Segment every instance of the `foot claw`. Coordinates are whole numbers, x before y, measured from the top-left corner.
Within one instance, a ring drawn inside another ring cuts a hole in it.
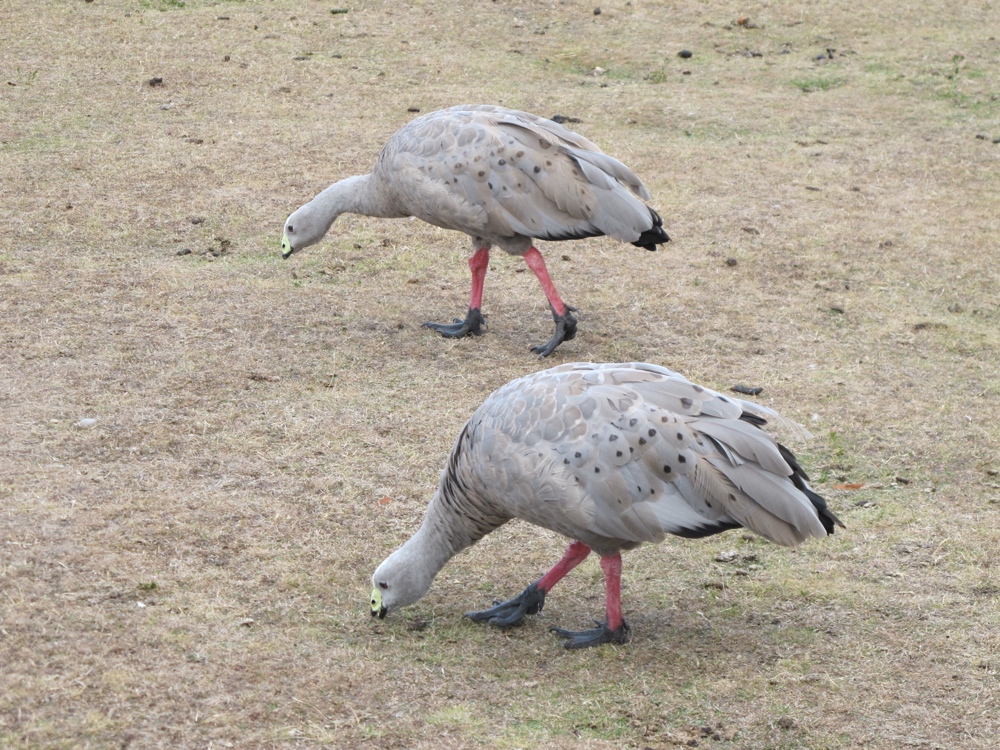
[[[476,622],[486,622],[491,625],[504,629],[515,627],[523,623],[525,615],[534,615],[541,611],[544,605],[545,591],[533,583],[526,588],[523,592],[510,600],[505,602],[494,600],[494,606],[488,610],[467,612],[464,616],[469,619]]]
[[[579,631],[573,631],[556,627],[550,628],[551,632],[564,639],[564,647],[568,649],[579,649],[597,646],[607,643],[624,644],[630,641],[631,635],[631,629],[625,621],[614,631],[610,630],[606,623],[595,621],[597,628]]]
[[[564,315],[559,315],[553,312],[553,317],[556,324],[556,330],[552,337],[546,344],[532,347],[531,351],[540,355],[540,357],[547,357],[564,341],[572,340],[575,336],[577,331],[577,320],[571,313],[577,309],[566,305],[566,311]]]
[[[424,322],[421,326],[430,328],[436,331],[446,338],[459,338],[468,335],[480,336],[484,331],[485,319],[480,310],[475,308],[470,308],[465,319],[455,319],[453,324],[441,324],[430,322]]]

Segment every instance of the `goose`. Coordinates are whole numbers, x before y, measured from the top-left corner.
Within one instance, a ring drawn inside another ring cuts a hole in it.
[[[572,540],[560,562],[514,598],[484,610],[465,613],[471,620],[509,629],[542,610],[548,591],[594,550],[605,574],[605,620],[595,628],[576,631],[552,627],[568,649],[627,642],[632,633],[621,611],[621,552],[646,543],[661,543],[667,534],[696,539],[743,526],[780,545],[795,546],[811,537],[824,537],[843,524],[809,486],[807,476],[791,452],[762,429],[768,418],[785,419],[765,406],[725,396],[695,384],[674,371],[649,363],[601,364],[571,362],[512,381],[489,396],[460,431],[419,531],[377,567],[372,578],[371,615],[381,618],[424,597],[437,573],[453,556],[515,517],[559,533]]]
[[[281,243],[283,258],[320,241],[340,214],[347,212],[382,218],[416,217],[433,225],[462,232],[471,237],[473,253],[469,261],[472,279],[469,307],[465,319],[450,324],[422,323],[447,338],[482,334],[486,322],[481,310],[484,282],[493,245],[522,258],[539,279],[557,327],[550,341],[531,349],[542,357],[550,355],[560,343],[575,338],[578,322],[555,288],[535,240],[570,240],[606,235],[651,251],[669,240],[659,214],[643,202],[652,198],[642,181],[623,163],[603,153],[595,144],[555,122],[535,115],[492,105],[462,105],[416,117],[388,139],[371,173],[338,181],[291,214],[285,222]]]

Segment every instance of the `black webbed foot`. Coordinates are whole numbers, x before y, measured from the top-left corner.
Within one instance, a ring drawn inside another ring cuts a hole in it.
[[[456,318],[454,324],[439,324],[431,322],[424,322],[421,326],[431,328],[447,338],[459,338],[468,335],[480,335],[484,332],[485,320],[479,308],[470,308],[464,321]]]
[[[481,611],[473,611],[465,613],[464,617],[477,622],[485,622],[503,629],[511,628],[522,624],[525,616],[537,614],[543,609],[546,591],[538,587],[536,583],[532,583],[523,592],[506,602],[495,601],[492,608]]]
[[[577,320],[571,313],[577,309],[566,305],[566,311],[565,315],[558,315],[553,310],[553,315],[556,325],[556,330],[552,337],[546,344],[532,347],[531,351],[540,355],[540,357],[547,357],[564,341],[572,340],[575,336],[577,332]]]
[[[597,628],[579,631],[573,631],[560,628],[550,628],[551,632],[564,639],[564,647],[568,649],[578,649],[598,646],[605,643],[626,644],[631,638],[631,629],[623,619],[621,626],[612,632],[606,623],[595,621]]]

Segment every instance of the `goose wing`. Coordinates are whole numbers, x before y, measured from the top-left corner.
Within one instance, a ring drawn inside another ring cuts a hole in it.
[[[742,525],[777,543],[790,546],[827,532],[800,470],[784,458],[792,455],[765,432],[741,419],[743,403],[692,383],[676,373],[649,365],[635,363],[620,365],[570,364],[512,382],[489,398],[474,418],[494,435],[491,455],[501,457],[489,470],[502,472],[509,513],[581,540],[598,548],[661,541],[666,534],[698,537]]]

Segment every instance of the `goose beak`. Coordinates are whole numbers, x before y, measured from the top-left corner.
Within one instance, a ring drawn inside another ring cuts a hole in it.
[[[387,613],[387,608],[382,603],[381,594],[377,588],[373,588],[370,604],[371,604],[371,617],[377,617],[380,619],[384,619]]]
[[[281,245],[282,255],[283,259],[287,259],[294,251],[295,253],[295,248],[292,246],[287,234],[286,232],[282,237],[281,241]]]

